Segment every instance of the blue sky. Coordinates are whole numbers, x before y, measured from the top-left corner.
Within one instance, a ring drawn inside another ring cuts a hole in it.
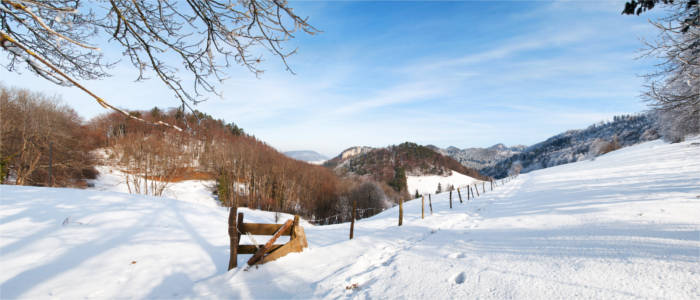
[[[266,53],[263,68],[267,71],[259,78],[241,67],[231,67],[228,79],[220,87],[224,97],[212,96],[196,108],[217,117],[237,123],[248,132],[282,151],[310,149],[330,156],[354,145],[383,146],[409,141],[440,146],[483,147],[497,143],[529,145],[566,130],[585,127],[618,114],[635,113],[647,109],[639,97],[644,81],[639,75],[649,72],[655,62],[650,59],[637,59],[643,38],[654,39],[655,32],[647,20],[652,14],[637,17],[620,15],[625,1],[575,1],[561,2],[537,1],[393,2],[314,2],[290,2],[298,14],[309,17],[310,23],[324,32],[314,36],[299,34],[287,47],[300,49],[289,61],[297,76],[285,72],[280,60]],[[138,73],[123,63],[112,70],[114,77],[83,83],[110,102],[126,109],[149,109],[154,106],[173,107],[178,103],[159,81],[134,82]],[[4,84],[62,96],[63,100],[87,119],[106,111],[78,89],[58,87],[24,70],[20,75],[2,69],[0,75]],[[111,54],[110,45],[101,45]]]

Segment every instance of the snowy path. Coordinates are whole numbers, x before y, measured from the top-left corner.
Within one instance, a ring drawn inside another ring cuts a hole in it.
[[[168,199],[141,197],[108,192],[59,189],[2,186],[0,206],[0,298],[257,298],[358,298],[500,299],[599,298],[605,299],[626,298],[700,299],[700,139],[678,144],[666,144],[656,141],[612,152],[596,159],[532,172],[462,205],[455,195],[450,211],[447,192],[433,197],[434,213],[420,220],[420,200],[406,202],[404,225],[398,228],[396,208],[356,223],[355,240],[347,240],[349,225],[305,226],[310,248],[245,272],[244,267],[225,272],[227,255],[226,210]],[[273,214],[246,210],[246,220],[270,222]],[[248,260],[242,254],[238,261]]]

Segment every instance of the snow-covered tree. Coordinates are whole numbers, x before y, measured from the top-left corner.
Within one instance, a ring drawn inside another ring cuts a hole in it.
[[[659,31],[659,38],[654,42],[647,42],[647,55],[658,58],[662,61],[655,72],[647,74],[648,84],[648,89],[644,96],[659,113],[660,129],[662,136],[666,139],[672,141],[681,141],[686,134],[700,133],[700,6],[697,0],[670,1],[662,0],[670,14],[652,23]],[[627,3],[623,14],[638,14],[652,8],[661,1],[656,0],[633,1]]]

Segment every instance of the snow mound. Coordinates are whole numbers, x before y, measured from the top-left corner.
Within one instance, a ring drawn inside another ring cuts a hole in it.
[[[681,143],[648,142],[605,154],[592,161],[584,161],[531,172],[462,204],[454,197],[451,210],[447,192],[432,197],[432,214],[426,199],[425,218],[421,219],[421,199],[405,202],[403,227],[397,226],[397,207],[355,223],[355,239],[348,240],[349,223],[317,227],[304,224],[310,248],[247,271],[243,266],[227,273],[228,239],[226,232],[227,209],[168,199],[99,191],[3,186],[0,198],[0,298],[240,298],[247,299],[292,298],[398,298],[461,299],[640,298],[697,299],[700,281],[700,138]],[[245,210],[247,221],[274,222],[272,213]],[[238,260],[242,266],[249,256],[241,255]]]

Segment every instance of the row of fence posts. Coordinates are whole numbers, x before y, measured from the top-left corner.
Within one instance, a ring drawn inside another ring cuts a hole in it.
[[[351,221],[353,212],[349,211],[346,213],[342,213],[334,215],[319,219],[313,219],[307,221],[310,223],[316,225],[327,225],[338,224]],[[385,208],[355,208],[355,219],[357,220],[373,216],[387,209]]]
[[[486,193],[485,181],[482,182],[482,193],[479,193],[477,182],[473,184],[473,190],[471,185],[466,185],[465,188],[467,193],[466,196],[468,201]],[[403,222],[403,201],[402,198],[399,202],[399,215],[398,226],[402,226]],[[421,219],[424,219],[425,215],[425,194],[421,198]],[[514,179],[518,175],[513,175],[500,180],[500,184],[502,185]],[[495,186],[498,184],[499,180],[494,181],[493,179],[489,180],[490,186],[490,191],[493,191]],[[449,191],[449,206],[451,210],[453,208],[452,201],[453,195],[453,191],[451,188]],[[431,194],[428,194],[429,205],[430,211],[431,216],[433,212]],[[458,196],[460,203],[464,203],[462,197],[461,193],[460,188],[456,188]],[[351,239],[354,225],[351,223]]]
[[[470,184],[465,187],[467,192],[467,202],[480,196],[477,183],[473,183],[473,188]],[[353,239],[354,235],[354,225],[356,217],[356,201],[353,201],[352,216],[350,227],[349,239]],[[399,199],[399,215],[398,226],[402,226],[403,222],[403,199]],[[421,219],[424,219],[425,215],[425,194],[421,198]],[[518,175],[513,175],[500,180],[501,185],[502,185],[516,178]],[[430,215],[434,214],[433,213],[431,194],[428,195]],[[494,191],[494,185],[499,182],[492,179],[490,181],[490,191]],[[449,189],[449,204],[451,210],[452,208],[452,189]],[[464,203],[462,197],[459,187],[457,191],[460,203]],[[485,181],[482,181],[482,194],[486,194]]]

